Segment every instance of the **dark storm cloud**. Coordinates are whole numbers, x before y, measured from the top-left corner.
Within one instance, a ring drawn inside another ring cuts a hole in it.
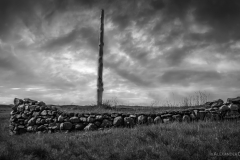
[[[239,19],[240,21],[240,2],[237,0],[230,0],[232,1],[226,0],[205,0],[201,1],[194,1],[194,4],[196,9],[194,12],[197,22],[207,24],[213,28],[212,32],[210,33],[209,34],[209,40],[221,43],[240,38],[240,33],[239,28],[240,24]]]
[[[138,1],[134,0],[132,1],[113,1],[109,4],[106,4],[102,7],[104,8],[108,11],[107,15],[112,22],[116,25],[118,26],[119,30],[123,31],[129,26],[130,26],[133,21],[140,27],[144,26],[147,22],[149,22],[158,11],[164,7],[164,3],[161,0],[157,1],[153,0],[147,1],[140,0]]]
[[[216,37],[215,40],[225,40],[231,37],[239,38],[239,32],[236,30],[239,26],[240,4],[238,0],[200,0],[202,1],[194,0],[162,0],[140,1],[94,1],[96,0],[88,1],[58,1],[42,0],[44,1],[28,0],[21,1],[13,0],[1,0],[0,5],[0,18],[3,25],[1,25],[0,30],[1,35],[11,27],[17,18],[24,20],[29,25],[37,16],[36,11],[39,7],[43,11],[46,19],[48,19],[56,10],[61,12],[66,10],[70,7],[76,6],[83,7],[88,7],[92,9],[96,9],[102,7],[108,10],[107,14],[114,23],[118,25],[120,29],[123,29],[130,25],[131,21],[136,21],[139,26],[148,22],[158,15],[163,17],[163,20],[156,24],[156,26],[161,26],[161,23],[172,20],[175,18],[185,19],[188,14],[190,9],[193,9],[193,13],[198,23],[207,24],[215,29],[209,35],[209,39]],[[154,31],[162,29],[160,27],[156,27]]]
[[[118,25],[119,29],[124,29],[130,25],[132,21],[136,21],[138,26],[146,25],[149,21],[158,16],[162,16],[162,20],[157,23],[152,31],[154,34],[161,30],[165,23],[174,20],[174,18],[179,18],[184,21],[190,9],[195,10],[191,13],[196,17],[197,23],[206,24],[213,27],[213,31],[206,34],[199,34],[193,33],[189,34],[189,39],[201,40],[206,39],[218,41],[222,42],[234,37],[239,39],[239,33],[237,29],[239,25],[239,2],[236,0],[231,1],[223,0],[216,1],[214,0],[204,0],[200,1],[192,0],[185,0],[181,1],[173,0],[166,1],[162,0],[140,1],[112,1],[108,4],[109,1],[102,1],[101,3],[97,1],[88,1],[90,2],[82,1],[34,1],[26,0],[22,1],[8,0],[1,0],[1,6],[0,17],[2,25],[0,27],[0,36],[4,39],[5,35],[8,33],[10,28],[15,25],[17,19],[23,20],[26,25],[30,27],[32,22],[38,23],[42,23],[35,20],[41,18],[36,15],[36,9],[40,8],[44,14],[46,20],[52,19],[50,17],[57,11],[61,12],[70,6],[73,5],[83,6],[91,8],[104,7],[108,10],[107,15],[114,23]],[[173,30],[167,38],[174,37],[182,32],[182,30],[176,31]]]
[[[110,6],[115,8],[114,9],[111,13],[111,18],[114,23],[118,25],[121,30],[125,29],[127,27],[131,24],[132,20],[133,22],[134,20],[139,27],[143,27],[145,25],[154,18],[157,17],[164,16],[163,18],[164,22],[170,21],[174,18],[176,17],[183,18],[186,14],[190,5],[190,0],[183,0],[179,1],[175,0],[153,0],[145,1],[141,0],[139,1],[122,1],[116,2],[116,1]],[[163,22],[159,22],[157,26],[161,26],[159,24]]]
[[[191,49],[193,49],[193,47],[183,47],[179,48],[175,48],[171,49],[165,53],[165,58],[169,65],[172,66],[176,66],[180,64],[184,59],[186,57],[190,54],[191,54]]]
[[[88,85],[92,78],[81,73],[85,66],[78,68],[79,72],[75,72],[70,69],[72,63],[83,60],[87,63],[97,59],[99,28],[98,24],[100,9],[105,9],[105,25],[106,23],[104,54],[104,67],[110,69],[110,74],[116,73],[125,84],[143,88],[143,93],[147,92],[146,87],[153,88],[168,86],[172,84],[191,88],[189,84],[194,83],[202,88],[210,84],[217,90],[228,89],[223,87],[233,88],[232,84],[238,86],[239,82],[238,72],[233,72],[239,66],[235,62],[239,61],[239,46],[237,42],[240,38],[240,2],[236,0],[133,0],[100,0],[0,0],[0,43],[10,44],[17,50],[16,55],[11,51],[11,47],[7,51],[0,49],[0,82],[6,86],[23,87],[29,87],[33,86],[54,89],[62,89],[68,94],[76,88],[84,89]],[[48,72],[40,71],[42,64],[49,68]],[[64,65],[69,66],[69,70],[62,70]],[[184,60],[192,61],[190,57],[194,57],[194,61],[190,63]],[[33,35],[33,40],[29,40],[29,34]],[[26,51],[26,55],[18,55],[18,54]],[[115,39],[115,35],[123,38]],[[60,57],[63,53],[67,57]],[[46,65],[49,59],[50,66]],[[145,42],[143,36],[148,38]],[[224,62],[231,60],[230,64]],[[189,70],[191,63],[193,67]],[[236,68],[230,65],[235,64]],[[46,54],[50,52],[54,54]],[[77,74],[81,76],[73,76]]]
[[[2,79],[6,80],[6,83],[11,83],[8,81],[13,80],[16,82],[18,80],[15,78],[23,79],[23,81],[28,81],[28,82],[35,78],[35,76],[34,74],[27,64],[26,64],[20,59],[11,52],[13,51],[8,51],[9,47],[8,46],[5,50],[6,46],[3,50],[3,47],[0,47],[0,70],[2,70],[2,74],[0,75]],[[14,78],[12,79],[6,79],[10,77]]]
[[[123,38],[122,38],[120,43],[122,51],[123,50],[130,58],[131,56],[131,59],[135,61],[139,61],[142,64],[146,63],[145,64],[149,61],[148,52],[146,51],[142,48],[138,47],[133,44],[133,40],[134,41],[131,35],[129,34],[127,35]]]
[[[23,26],[27,28],[36,35],[38,36],[42,36],[42,30],[41,26],[44,21],[51,23],[52,20],[55,14],[58,14],[66,11],[70,5],[70,0],[40,0],[42,1],[34,0],[1,0],[0,3],[0,19],[1,23],[0,28],[0,38],[5,41],[6,41],[10,38],[15,38],[16,40],[16,37],[20,38],[18,33],[21,22],[22,23],[26,26]]]
[[[92,28],[90,27],[86,28],[82,28],[80,31],[81,36],[82,40],[87,42],[87,46],[88,45],[93,49],[96,51],[98,48],[98,36],[95,35],[98,35],[98,32]]]
[[[45,4],[47,9],[48,7],[49,6],[45,3],[46,1],[26,0],[19,1],[17,0],[1,0],[0,3],[0,19],[1,23],[0,28],[0,38],[5,41],[9,40],[9,38],[15,38],[16,40],[16,37],[20,38],[18,34],[19,28],[20,23],[23,22],[24,25],[28,28],[32,30],[37,31],[39,26],[41,25],[40,21],[40,17],[37,15],[36,11],[40,8],[44,5],[45,7]],[[34,23],[34,28],[33,26]]]
[[[76,40],[77,37],[78,39],[78,34],[79,34],[77,30],[72,30],[71,32],[66,35],[64,35],[61,37],[59,37],[55,39],[51,40],[41,48],[43,48],[47,50],[52,50],[57,48],[61,49],[59,48],[65,47],[65,46],[70,44]]]
[[[140,87],[148,87],[152,85],[150,81],[148,81],[144,80],[141,76],[138,75],[139,73],[136,74],[136,73],[129,72],[128,70],[117,68],[119,69],[115,68],[114,70],[117,74],[123,78],[128,80],[134,84]]]
[[[95,29],[89,26],[90,27],[77,28],[73,29],[70,33],[67,34],[48,41],[40,48],[49,51],[57,51],[67,46],[77,46],[75,47],[87,46],[94,50],[95,51],[97,51],[98,47],[98,36],[95,35],[98,35]]]
[[[104,67],[105,67],[110,69],[118,75],[124,79],[125,79],[138,86],[145,87],[150,87],[152,85],[151,81],[144,78],[142,77],[144,76],[143,73],[138,72],[134,71],[130,72],[129,69],[129,64],[128,66],[125,62],[124,63],[125,59],[115,60],[110,57],[108,58],[112,60],[106,61],[105,60]]]
[[[224,77],[221,74],[215,71],[201,71],[183,70],[172,70],[165,72],[160,78],[160,82],[162,83],[173,84],[177,84],[188,85],[191,83],[201,83],[205,81],[209,81],[207,82],[220,80]]]
[[[188,25],[187,18],[192,14],[196,24],[201,25],[205,25],[212,29],[210,32],[204,33],[191,33],[185,28],[181,28],[181,26],[176,26],[169,34],[165,39],[165,42],[168,43],[173,39],[177,37],[183,33],[186,33],[185,38],[199,42],[203,41],[219,43],[226,43],[232,40],[240,40],[240,33],[239,29],[240,23],[240,4],[238,0],[229,1],[227,0],[200,0],[202,1],[194,0],[186,0],[182,1],[172,0],[167,1],[159,1],[157,2],[162,3],[159,8],[154,6],[150,4],[151,7],[146,9],[142,6],[142,10],[133,16],[131,14],[122,20],[120,19],[115,22],[119,23],[119,26],[127,26],[125,20],[129,19],[128,21],[134,20],[137,21],[142,18],[147,18],[144,24],[148,22],[159,15],[163,19],[160,21],[158,21],[153,29],[150,33],[153,35],[159,34],[167,23],[172,21],[178,17],[185,27],[189,26]],[[170,27],[175,27],[172,23]],[[146,11],[152,11],[150,12],[144,12]]]
[[[72,44],[77,43],[76,41],[81,38],[80,37],[81,33],[82,33],[82,37],[85,37],[82,39],[91,41],[90,37],[86,37],[85,33],[90,33],[91,29],[87,28],[83,28],[82,31],[76,28],[74,29],[68,33],[59,37],[52,39],[46,42],[41,48],[41,49],[48,50],[52,50],[52,51],[56,50],[56,51]]]
[[[1,39],[5,39],[8,38],[9,34],[9,28],[11,28],[14,24],[14,20],[18,19],[16,18],[17,14],[21,14],[23,10],[28,10],[29,5],[28,5],[27,1],[21,1],[23,2],[17,1],[5,0],[1,0],[0,3],[0,20],[1,18],[0,33]]]
[[[0,68],[2,69],[9,70],[18,68],[17,64],[20,62],[12,55],[13,54],[5,50],[3,50],[0,46]]]

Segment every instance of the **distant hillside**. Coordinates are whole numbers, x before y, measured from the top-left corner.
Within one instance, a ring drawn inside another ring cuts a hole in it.
[[[4,104],[0,104],[0,108],[8,108],[12,106],[10,105]]]

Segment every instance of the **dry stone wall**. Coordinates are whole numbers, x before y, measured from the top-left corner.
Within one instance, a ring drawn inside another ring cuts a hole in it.
[[[221,99],[212,102],[208,102],[200,108],[192,108],[184,110],[178,111],[168,111],[160,113],[154,114],[136,114],[114,113],[108,113],[98,114],[94,113],[90,114],[84,113],[66,113],[61,111],[53,105],[46,105],[45,102],[32,100],[28,98],[22,99],[15,98],[11,113],[9,129],[11,135],[22,134],[27,132],[38,133],[50,133],[59,132],[80,131],[84,131],[101,130],[105,128],[128,127],[133,127],[136,125],[147,125],[163,123],[170,123],[174,121],[181,122],[209,121],[216,121],[228,119],[235,119],[240,117],[240,97],[235,98],[229,98],[225,104]]]

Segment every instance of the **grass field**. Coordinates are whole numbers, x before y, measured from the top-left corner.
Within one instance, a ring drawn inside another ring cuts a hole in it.
[[[0,106],[0,160],[16,160],[20,159],[25,160],[39,159],[60,160],[68,159],[69,160],[77,159],[82,160],[111,160],[137,160],[135,159],[163,160],[174,159],[179,160],[192,159],[196,160],[217,159],[240,159],[240,121],[228,122],[209,122],[181,123],[173,123],[136,127],[131,129],[125,128],[119,128],[100,131],[86,132],[59,133],[49,134],[25,134],[17,136],[8,136],[8,122],[10,115],[10,107],[6,106]],[[94,108],[90,109],[78,108],[71,106],[65,110],[73,112],[92,112],[112,112],[112,110],[107,110]],[[144,110],[134,108],[130,109],[120,109],[121,112],[125,110],[129,112],[135,111],[140,112],[154,112],[154,109],[141,108]],[[155,112],[161,110],[159,107]]]

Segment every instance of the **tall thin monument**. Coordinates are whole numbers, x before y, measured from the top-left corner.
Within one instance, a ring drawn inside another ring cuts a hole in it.
[[[100,23],[100,29],[99,46],[99,50],[98,67],[98,71],[97,88],[97,104],[98,106],[102,106],[102,98],[104,89],[103,88],[103,82],[102,78],[103,70],[103,51],[104,41],[103,43],[104,39],[104,11],[102,8],[101,12]]]

